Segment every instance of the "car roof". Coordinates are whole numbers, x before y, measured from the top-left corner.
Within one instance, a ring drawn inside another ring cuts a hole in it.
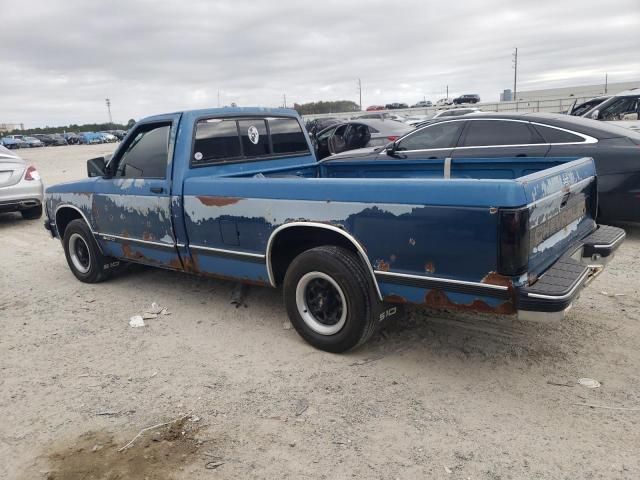
[[[629,129],[612,124],[612,122],[603,122],[582,117],[578,117],[557,113],[532,112],[522,113],[511,113],[481,112],[468,116],[436,118],[426,122],[422,126],[429,124],[451,121],[469,121],[483,119],[495,119],[518,120],[536,122],[553,126],[564,128],[595,137],[599,139],[619,137],[623,137],[640,138],[640,134]]]
[[[636,87],[616,94],[614,95],[615,97],[626,96],[640,96],[640,87]]]

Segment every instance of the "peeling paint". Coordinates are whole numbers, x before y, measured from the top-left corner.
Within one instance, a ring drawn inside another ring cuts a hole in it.
[[[376,270],[383,271],[389,271],[390,267],[390,264],[381,259],[377,259],[375,263],[374,267]]]
[[[434,263],[430,261],[426,263],[424,267],[425,272],[431,274],[435,273],[435,271],[436,271]]]
[[[235,204],[242,200],[241,198],[231,197],[206,196],[198,196],[196,197],[204,206],[211,206],[222,207]]]
[[[511,288],[513,284],[511,277],[504,276],[496,272],[489,272],[483,279],[482,277],[481,283],[489,284],[492,285],[503,286]]]
[[[429,290],[424,299],[424,305],[436,309],[486,313],[499,314],[515,314],[516,310],[512,302],[504,302],[494,307],[479,299],[475,299],[471,303],[465,304],[455,303],[441,290]]]

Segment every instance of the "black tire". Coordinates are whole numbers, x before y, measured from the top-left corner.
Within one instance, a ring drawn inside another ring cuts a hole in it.
[[[373,315],[375,298],[370,278],[358,256],[349,250],[334,246],[321,246],[303,252],[292,261],[286,273],[283,286],[284,301],[290,321],[298,333],[309,343],[319,349],[335,353],[340,353],[356,347],[366,342],[375,330],[376,324]],[[320,334],[319,329],[325,332]],[[313,313],[314,308],[318,314]]]
[[[113,258],[102,255],[95,240],[91,231],[83,219],[75,219],[69,223],[64,232],[63,245],[68,265],[70,269],[77,279],[85,283],[96,283],[104,281],[110,276],[111,268],[117,266],[119,262]]]
[[[43,212],[43,208],[42,205],[38,205],[38,206],[30,208],[25,210],[21,210],[21,214],[23,218],[24,219],[29,220],[33,220],[41,218]]]

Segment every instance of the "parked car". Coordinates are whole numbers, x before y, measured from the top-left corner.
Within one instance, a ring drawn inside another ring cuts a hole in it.
[[[385,109],[389,110],[398,109],[404,109],[409,108],[407,104],[405,103],[390,103],[392,104],[387,104],[385,107]]]
[[[29,165],[22,159],[4,147],[0,146],[0,212],[19,211],[25,219],[39,219],[42,215],[43,192],[44,188],[39,174],[35,167]]]
[[[603,102],[593,107],[581,116],[591,119],[616,122],[617,125],[633,129],[640,129],[640,88],[635,88],[615,95]]]
[[[372,113],[367,113],[358,115],[351,117],[351,120],[368,119],[391,120],[393,120],[401,122],[405,122],[407,117],[404,117],[387,112],[374,112]]]
[[[78,135],[78,144],[96,144],[105,143],[103,136],[98,133],[92,132],[80,132]]]
[[[592,157],[595,161],[598,177],[599,220],[607,222],[640,222],[640,133],[605,122],[559,114],[530,113],[518,114],[479,113],[455,118],[439,118],[428,122],[393,143],[388,151],[384,149],[367,149],[358,153],[362,159],[439,160],[451,158],[454,163],[477,157],[517,157],[521,158]]]
[[[453,105],[453,100],[448,98],[442,98],[444,99],[439,99],[436,103],[436,107],[446,106]]]
[[[33,136],[40,140],[45,146],[55,146],[66,145],[67,142],[62,135],[58,134],[34,134]]]
[[[69,145],[73,145],[81,143],[80,142],[80,140],[79,135],[76,134],[71,132],[67,132],[63,134],[63,136]]]
[[[600,104],[611,97],[609,96],[600,96],[586,101],[579,104],[575,101],[572,106],[568,109],[566,113],[570,115],[577,116],[581,116],[585,113],[590,110],[594,107]]]
[[[420,101],[413,105],[412,104],[412,108],[419,108],[432,107],[433,105],[431,101],[430,101],[422,100],[424,101]]]
[[[389,162],[337,160],[317,161],[297,114],[285,109],[229,109],[188,111],[150,117],[139,122],[109,160],[99,156],[86,162],[90,178],[47,188],[45,228],[61,240],[69,268],[78,280],[91,284],[107,279],[122,261],[282,288],[285,306],[292,325],[306,341],[320,349],[339,353],[365,343],[381,322],[390,322],[398,311],[395,304],[410,302],[444,309],[517,315],[538,319],[561,318],[589,279],[600,273],[624,238],[624,230],[596,225],[596,185],[593,159],[483,159],[451,167],[444,179],[445,161],[435,165],[429,178],[411,178],[415,174],[426,176],[423,167],[391,156]],[[470,182],[468,178],[492,180]]]
[[[101,138],[104,144],[105,143],[113,143],[118,141],[118,138],[114,135],[108,132],[98,132],[98,134]]]
[[[452,109],[441,110],[437,112],[433,115],[432,119],[444,117],[455,117],[469,114],[474,113],[478,113],[482,111],[478,108],[450,108]]]
[[[332,125],[336,125],[342,121],[338,119],[333,117],[323,117],[308,121],[305,126],[309,134],[313,137],[315,137],[317,133]]]
[[[122,140],[126,135],[127,132],[123,130],[110,130],[107,132],[115,136],[118,141]]]
[[[25,135],[8,135],[4,137],[4,138],[3,145],[6,144],[7,148],[13,148],[11,149],[20,148],[28,148],[31,146],[24,139]]]
[[[42,141],[35,137],[29,136],[24,136],[22,140],[27,144],[29,148],[33,148],[42,147],[45,145]]]
[[[369,119],[359,119],[340,123],[327,128],[316,135],[316,146],[318,159],[324,158],[332,154],[361,148],[383,146],[412,130],[412,127],[403,123],[391,120]]]
[[[480,101],[480,96],[476,94],[465,94],[453,99],[453,104],[468,104],[466,103],[472,104],[479,103]]]
[[[378,105],[374,105],[367,107],[366,111],[375,111],[384,110],[385,108],[384,106]]]
[[[16,149],[21,148],[21,146],[25,143],[21,140],[9,137],[4,137],[0,139],[0,144],[4,147],[8,149]]]
[[[414,126],[423,123],[432,117],[432,115],[411,115],[413,116],[406,117],[404,121],[407,125]]]

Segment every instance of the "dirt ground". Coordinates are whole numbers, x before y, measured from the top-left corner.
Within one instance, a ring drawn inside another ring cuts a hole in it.
[[[609,267],[583,293],[566,320],[557,324],[520,323],[513,320],[412,311],[402,320],[388,326],[360,350],[336,356],[312,349],[291,329],[282,328],[286,318],[279,290],[251,288],[245,309],[229,304],[233,284],[137,266],[104,284],[84,285],[69,272],[59,241],[50,239],[40,221],[23,221],[19,215],[3,214],[0,218],[0,478],[5,479],[343,479],[640,479],[640,229],[628,229],[628,238]],[[113,145],[25,149],[19,153],[37,166],[47,184],[85,177],[85,159],[113,150]],[[155,301],[169,309],[171,315],[148,320],[145,328],[130,328],[128,321]],[[145,431],[130,448],[118,453],[141,429],[174,420],[178,421]],[[581,376],[599,380],[601,388],[589,389],[576,383]]]

